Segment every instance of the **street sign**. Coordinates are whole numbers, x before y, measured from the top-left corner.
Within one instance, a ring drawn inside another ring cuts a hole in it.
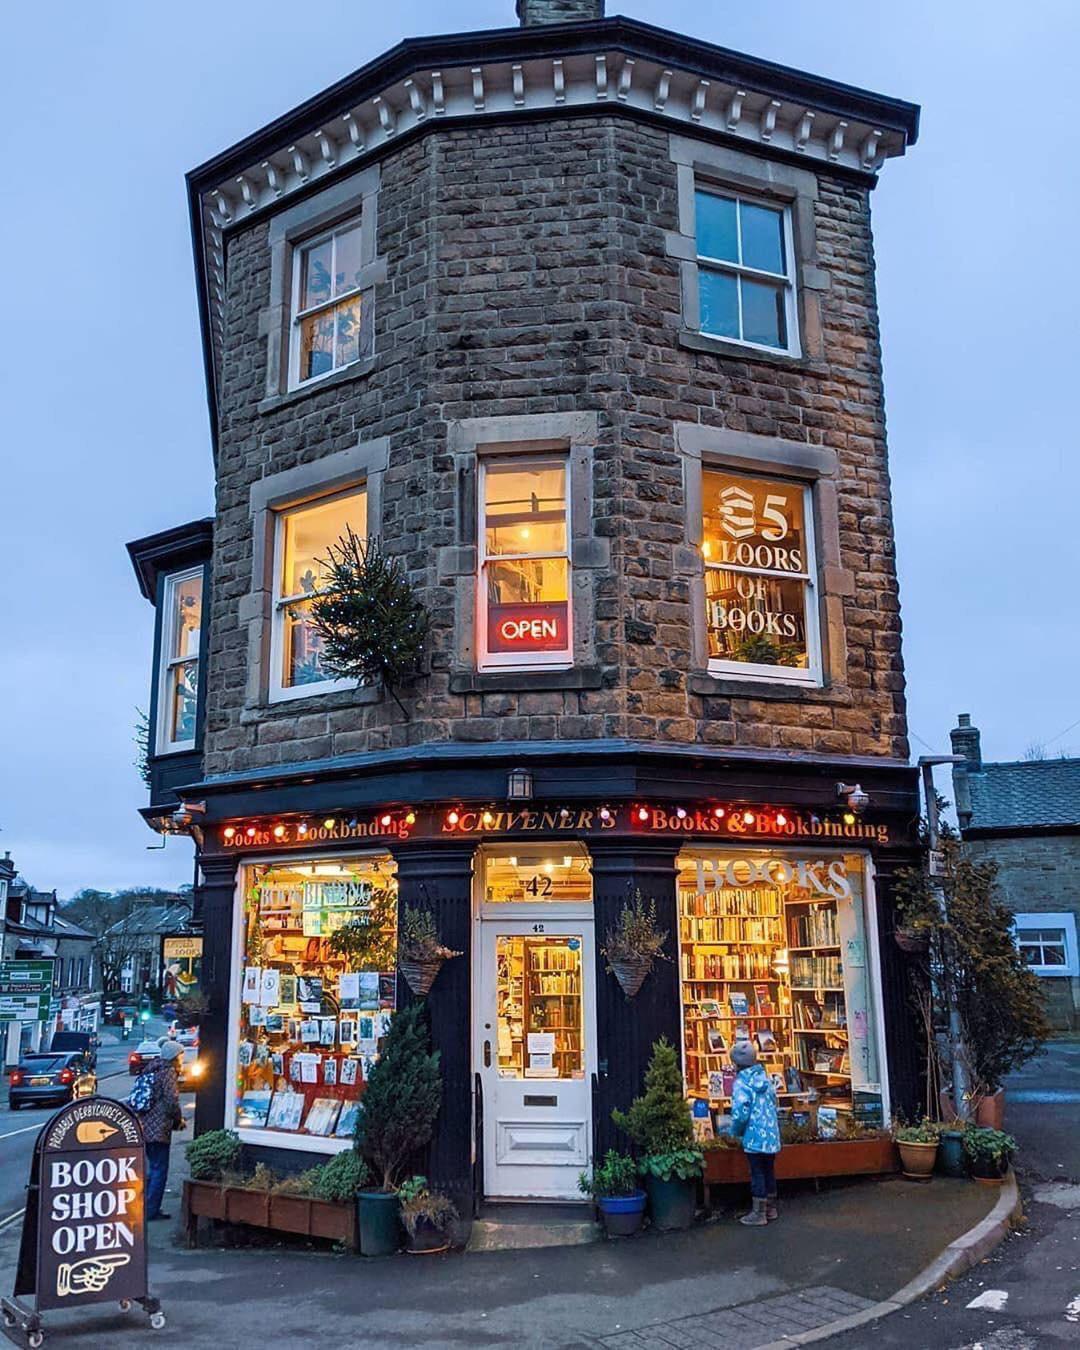
[[[928,851],[928,873],[931,878],[944,878],[947,873],[946,857],[944,851],[940,849],[933,848]]]
[[[145,1147],[138,1117],[124,1105],[107,1098],[94,1097],[72,1103],[54,1115],[37,1137],[32,1161],[13,1300],[2,1299],[5,1323],[19,1325],[28,1333],[31,1345],[40,1345],[43,1331],[41,1312],[117,1301],[123,1310],[138,1301],[148,1313],[155,1329],[165,1324],[158,1301],[148,1295],[144,1195],[146,1175]],[[33,1296],[33,1311],[16,1301],[19,1296]]]
[[[53,960],[9,960],[0,962],[0,1022],[23,1021],[43,1021],[49,1018],[54,964]]]

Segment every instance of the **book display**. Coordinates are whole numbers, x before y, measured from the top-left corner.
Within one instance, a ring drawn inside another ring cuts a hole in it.
[[[499,936],[497,944],[497,1023],[498,1069],[500,1077],[571,1079],[583,1077],[581,946],[577,938]]]
[[[716,1121],[729,1110],[734,1079],[729,1053],[735,1039],[753,1040],[760,1062],[775,1082],[782,1109],[802,1112],[810,1106],[851,1109],[852,1085],[837,899],[798,884],[798,871],[789,866],[769,870],[744,862],[685,855],[679,861],[679,956],[684,1028],[683,1039],[686,1087],[692,1102],[707,1102]]]
[[[396,972],[357,969],[331,949],[330,936],[345,924],[371,913],[375,905],[392,915],[397,905],[385,902],[397,894],[393,861],[387,857],[252,866],[246,870],[242,969],[235,1085],[237,1126],[327,1138],[344,1138],[343,1122],[354,1124],[360,1099],[395,1006]]]

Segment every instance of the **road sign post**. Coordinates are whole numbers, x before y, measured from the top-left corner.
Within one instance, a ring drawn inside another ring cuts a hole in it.
[[[144,1197],[146,1174],[145,1148],[139,1119],[123,1103],[95,1096],[72,1103],[51,1117],[35,1142],[13,1299],[0,1299],[4,1325],[25,1331],[31,1350],[42,1345],[45,1329],[41,1313],[56,1309],[72,1309],[103,1302],[117,1302],[125,1312],[137,1301],[149,1315],[152,1328],[159,1329],[166,1322],[159,1303],[148,1291]],[[32,1309],[17,1301],[21,1297],[33,1298]]]

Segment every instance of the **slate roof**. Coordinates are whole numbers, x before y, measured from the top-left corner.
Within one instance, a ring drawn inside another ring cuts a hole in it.
[[[109,927],[108,933],[122,933],[132,935],[149,935],[167,933],[184,928],[191,922],[192,912],[190,905],[181,902],[169,904],[139,904],[125,917]]]
[[[966,772],[965,776],[969,785],[972,813],[969,829],[1017,829],[1080,826],[1080,758],[993,763],[984,763],[980,772]]]

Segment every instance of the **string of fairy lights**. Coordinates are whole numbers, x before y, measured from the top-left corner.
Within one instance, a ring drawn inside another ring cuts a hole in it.
[[[823,812],[799,812],[772,806],[710,804],[696,808],[680,804],[639,802],[626,808],[630,829],[647,827],[652,831],[713,832],[725,822],[734,835],[749,829],[762,835],[797,832],[801,822],[817,827],[825,820],[850,827],[856,824],[859,815],[849,808]],[[529,806],[467,805],[459,803],[431,811],[433,823],[440,819],[440,833],[477,833],[527,829],[531,832],[544,823],[559,828],[593,829],[594,817],[604,829],[617,825],[620,807],[603,804],[598,807],[561,807],[553,810]],[[364,819],[354,813],[334,813],[318,819],[263,821],[227,824],[220,833],[226,845],[262,842],[315,842],[360,830],[401,834],[415,826],[419,816],[412,806],[381,810]],[[523,824],[526,814],[531,823]]]

